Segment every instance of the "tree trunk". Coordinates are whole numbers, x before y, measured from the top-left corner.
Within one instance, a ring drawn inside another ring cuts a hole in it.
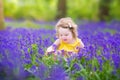
[[[66,0],[58,0],[57,11],[56,19],[58,19],[66,16]]]
[[[109,20],[107,19],[110,18],[109,13],[111,0],[100,0],[99,13],[99,19],[103,21],[105,20]]]
[[[2,0],[0,0],[0,30],[5,29],[4,23],[4,19],[3,10],[3,5]]]

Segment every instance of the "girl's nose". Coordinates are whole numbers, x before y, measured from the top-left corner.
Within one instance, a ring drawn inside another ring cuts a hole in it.
[[[67,37],[63,36],[62,39],[65,39]]]

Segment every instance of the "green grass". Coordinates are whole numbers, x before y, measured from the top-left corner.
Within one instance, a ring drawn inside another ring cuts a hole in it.
[[[42,24],[36,23],[32,21],[28,20],[24,20],[26,21],[13,21],[5,22],[5,26],[7,27],[11,26],[9,27],[18,28],[29,28],[40,29],[38,28],[47,29],[53,29],[53,26],[49,24],[45,23],[47,24]]]

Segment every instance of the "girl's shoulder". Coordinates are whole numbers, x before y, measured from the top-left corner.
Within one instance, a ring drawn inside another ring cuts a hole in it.
[[[83,48],[84,46],[84,44],[80,38],[78,38],[78,42],[80,43],[80,47]]]
[[[76,41],[78,42],[81,42],[81,39],[79,38],[78,37]]]

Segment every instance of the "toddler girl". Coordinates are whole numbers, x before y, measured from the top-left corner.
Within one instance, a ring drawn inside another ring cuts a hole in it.
[[[52,45],[49,47],[48,47],[46,52],[49,53],[56,52],[56,51],[63,54],[64,55],[66,55],[77,54],[81,48],[84,48],[84,45],[80,38],[78,38],[77,27],[77,25],[73,22],[71,18],[67,17],[68,18],[61,18],[58,22],[55,27],[56,27],[56,35],[58,39],[52,44],[54,45]]]

